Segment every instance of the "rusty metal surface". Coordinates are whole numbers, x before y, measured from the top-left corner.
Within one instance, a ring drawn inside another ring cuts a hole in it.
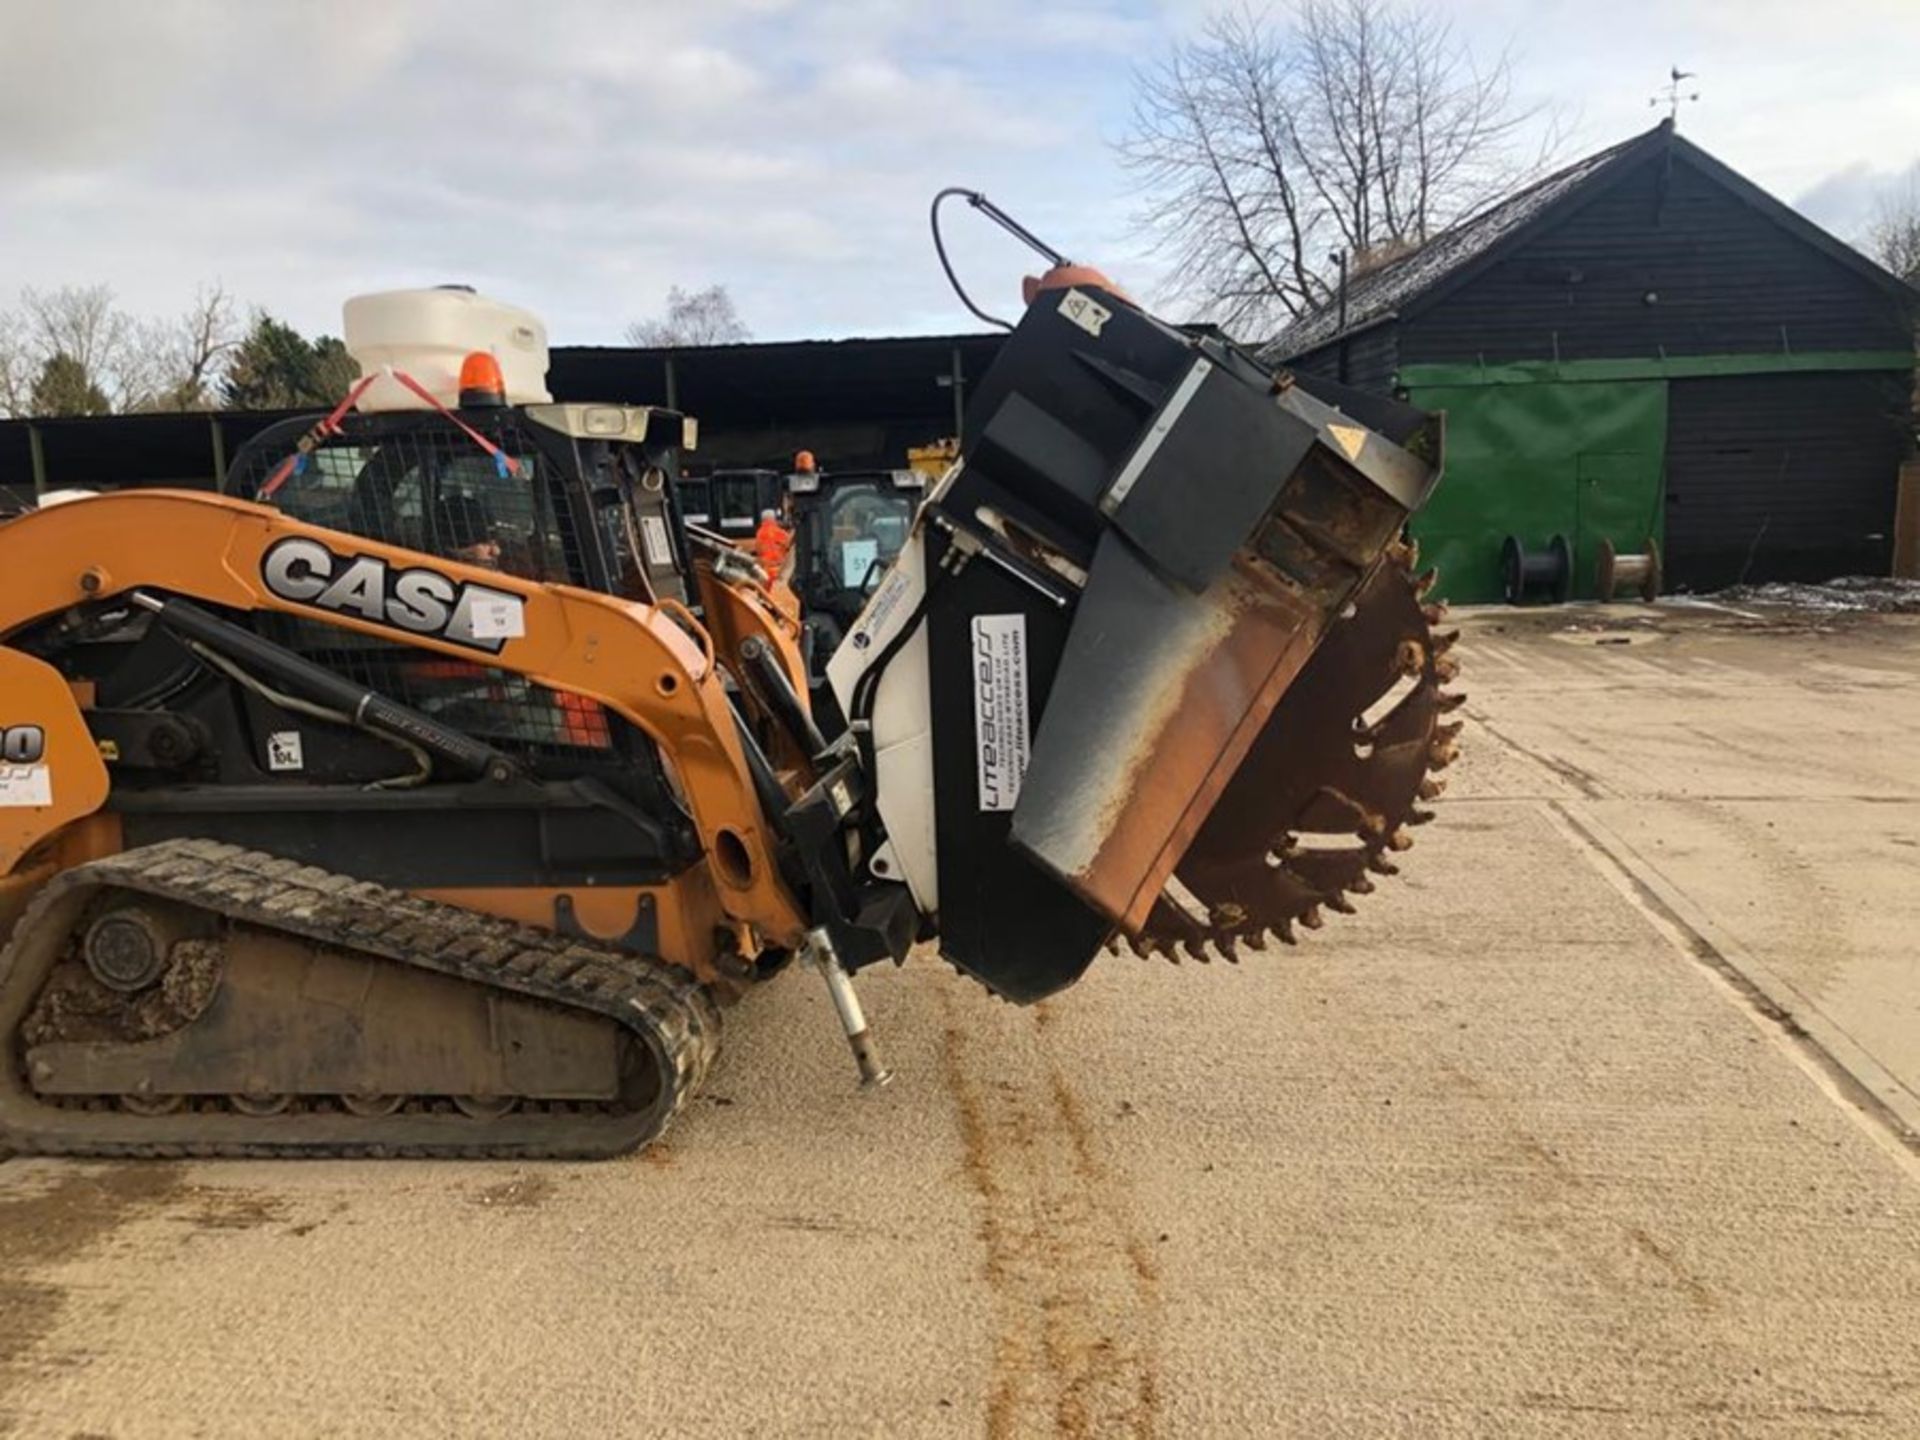
[[[1043,719],[1013,828],[1013,838],[1095,907],[1131,929],[1142,921],[1165,883],[1179,852],[1230,776],[1271,707],[1309,655],[1317,633],[1314,609],[1234,568],[1202,596],[1188,597],[1178,606],[1122,613],[1112,628],[1129,648],[1125,667],[1104,670],[1096,688],[1064,666],[1056,685],[1073,694],[1075,733],[1063,736]],[[1095,583],[1130,577],[1102,574],[1109,563],[1130,559],[1118,545],[1095,559]]]
[[[1326,446],[1316,445],[1288,477],[1269,516],[1226,572],[1199,596],[1167,587],[1111,537],[1096,553],[1075,636],[1056,681],[1073,708],[1043,719],[1012,834],[1015,842],[1130,935],[1146,926],[1182,856],[1206,827],[1211,810],[1248,790],[1239,772],[1330,626],[1389,549],[1406,512]],[[1126,666],[1095,659],[1097,650],[1125,646]]]
[[[1232,960],[1242,943],[1261,949],[1268,936],[1293,944],[1297,927],[1319,928],[1325,911],[1350,912],[1353,896],[1371,891],[1375,875],[1396,873],[1391,855],[1411,846],[1410,828],[1432,818],[1420,802],[1438,797],[1444,784],[1434,772],[1451,764],[1459,725],[1442,718],[1464,698],[1445,689],[1457,672],[1452,635],[1434,631],[1441,609],[1422,602],[1432,576],[1414,577],[1414,550],[1396,544],[1354,598],[1351,613],[1337,622],[1275,709],[1220,802],[1200,828],[1175,871],[1179,887],[1160,898],[1134,943],[1145,950],[1206,959],[1215,951]]]

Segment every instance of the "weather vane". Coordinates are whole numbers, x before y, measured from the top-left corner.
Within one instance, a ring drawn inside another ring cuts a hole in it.
[[[1664,102],[1669,110],[1669,122],[1676,122],[1680,104],[1684,101],[1697,102],[1701,98],[1698,92],[1682,93],[1682,81],[1697,78],[1697,72],[1682,71],[1677,65],[1670,66],[1670,80],[1663,92],[1649,99],[1649,106],[1658,106]]]

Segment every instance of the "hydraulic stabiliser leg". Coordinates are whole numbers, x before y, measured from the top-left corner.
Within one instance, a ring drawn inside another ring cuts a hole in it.
[[[864,1088],[877,1088],[890,1082],[894,1075],[880,1061],[857,994],[826,930],[820,927],[810,932],[808,938],[808,958],[824,977],[837,1014],[857,1064]]]

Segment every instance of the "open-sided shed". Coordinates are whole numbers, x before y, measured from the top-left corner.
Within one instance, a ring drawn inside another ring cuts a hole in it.
[[[1668,588],[1706,590],[1737,582],[1887,572],[1899,466],[1911,433],[1915,295],[1909,287],[1663,125],[1542,179],[1403,256],[1353,278],[1344,301],[1295,323],[1270,351],[1273,358],[1448,413],[1448,473],[1414,529],[1451,599],[1498,599],[1504,538],[1538,549],[1560,534],[1574,550],[1573,593],[1590,594],[1601,541],[1629,552],[1662,543]]]
[[[989,366],[1003,338],[995,333],[738,344],[689,348],[557,347],[552,352],[548,386],[558,399],[670,405],[700,421],[701,445],[687,461],[693,470],[762,465],[785,468],[798,448],[809,448],[827,468],[885,468],[906,465],[908,449],[957,433],[967,389]],[[166,485],[211,488],[240,444],[288,412],[224,412],[0,420],[0,488],[25,496],[44,488]]]

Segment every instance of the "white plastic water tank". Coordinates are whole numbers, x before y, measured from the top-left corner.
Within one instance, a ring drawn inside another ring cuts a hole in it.
[[[364,374],[378,375],[356,404],[362,412],[430,409],[426,402],[384,371],[388,368],[407,374],[449,409],[458,405],[459,375],[463,359],[474,351],[491,352],[498,361],[510,404],[542,404],[552,400],[545,381],[550,359],[545,325],[529,311],[478,294],[461,286],[373,293],[349,298],[344,305],[344,343]]]

